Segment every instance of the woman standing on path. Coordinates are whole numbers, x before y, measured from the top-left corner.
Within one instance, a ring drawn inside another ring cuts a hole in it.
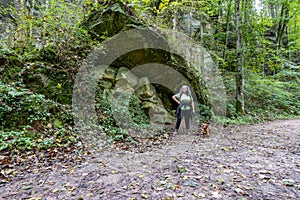
[[[178,133],[178,129],[179,129],[182,118],[183,116],[185,120],[186,129],[186,133],[189,133],[189,121],[192,114],[195,113],[193,98],[192,99],[191,91],[189,87],[185,85],[183,85],[180,89],[179,93],[172,96],[172,99],[178,103],[179,105],[176,110],[176,117],[177,119],[174,134]]]

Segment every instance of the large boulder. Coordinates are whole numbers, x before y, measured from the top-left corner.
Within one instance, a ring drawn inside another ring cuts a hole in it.
[[[112,82],[115,81],[118,69],[117,71],[117,69],[112,67],[109,67],[104,71],[103,76],[102,78],[108,80]]]
[[[119,0],[115,0],[110,2],[110,4],[105,6],[102,10],[97,10],[90,14],[87,18],[82,24],[82,25],[90,34],[94,39],[101,41],[118,33],[124,30],[127,30],[139,26],[144,26],[136,16],[132,10],[129,5],[125,5]]]
[[[149,115],[156,114],[165,114],[168,112],[164,109],[163,105],[155,104],[151,102],[144,102],[142,106],[149,114]]]
[[[147,101],[155,103],[157,102],[157,97],[155,89],[150,82],[148,77],[142,77],[141,79],[140,77],[138,84],[136,88],[137,88],[135,92],[138,98],[142,100],[143,101]]]
[[[120,67],[117,74],[116,79],[117,87],[120,88],[126,89],[130,88],[134,88],[138,83],[138,77],[137,77],[132,73],[131,73],[129,69],[124,67]]]

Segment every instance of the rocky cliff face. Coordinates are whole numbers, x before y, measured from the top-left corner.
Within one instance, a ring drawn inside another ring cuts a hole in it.
[[[198,103],[208,105],[208,92],[203,83],[201,71],[206,67],[202,66],[192,66],[180,52],[172,51],[173,46],[169,43],[175,43],[171,40],[176,40],[175,44],[181,45],[186,41],[181,41],[182,38],[175,37],[171,38],[163,31],[149,28],[133,15],[129,7],[116,1],[102,10],[96,11],[89,16],[83,23],[83,27],[87,29],[94,39],[104,43],[102,48],[105,53],[101,56],[106,60],[111,60],[111,62],[106,64],[105,70],[99,78],[99,84],[103,92],[111,97],[117,96],[121,93],[125,93],[135,95],[146,114],[156,122],[170,123],[174,123],[174,111],[177,105],[172,101],[171,96],[176,93],[183,84],[190,85],[193,90],[192,93],[194,98],[197,99]],[[187,46],[187,49],[183,49],[185,56],[189,50]],[[189,56],[192,57],[193,52],[189,52]],[[127,34],[124,41],[124,34]],[[203,56],[203,63],[206,58]]]
[[[139,77],[132,73],[129,69],[124,67],[116,68],[108,67],[99,81],[100,87],[105,94],[110,98],[116,97],[123,94],[131,94],[136,96],[139,103],[149,117],[154,119],[152,121],[156,123],[164,122],[169,124],[174,122],[174,117],[165,109],[162,101],[159,97],[157,92],[155,88],[151,83],[148,77],[146,76]],[[166,119],[168,120],[161,120]]]

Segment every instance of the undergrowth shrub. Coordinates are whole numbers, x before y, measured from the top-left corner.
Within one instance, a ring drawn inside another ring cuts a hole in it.
[[[289,70],[284,70],[273,76],[263,76],[246,70],[245,77],[245,88],[244,92],[245,100],[245,106],[246,116],[238,116],[235,111],[235,82],[234,73],[229,73],[224,76],[224,81],[227,92],[227,116],[226,123],[244,124],[245,123],[256,123],[265,120],[282,119],[295,117],[300,115],[300,98],[299,83],[300,72]]]
[[[149,128],[151,126],[149,123],[149,117],[146,115],[137,98],[135,95],[131,95],[128,104],[124,103],[124,105],[119,105],[115,107],[112,107],[111,94],[106,95],[102,89],[98,88],[96,95],[96,105],[95,105],[99,123],[104,129],[107,135],[110,136],[112,141],[118,141],[127,139],[132,140],[132,139],[128,133],[128,129],[129,130],[139,131],[145,128]],[[122,127],[118,127],[116,120],[122,121]],[[124,113],[129,113],[130,116],[127,117]]]
[[[2,7],[0,9],[1,14],[10,16],[14,16],[15,24],[13,25],[7,22],[4,32],[0,33],[1,40],[0,45],[4,48],[14,49],[16,53],[21,54],[24,59],[32,61],[41,60],[47,61],[53,63],[63,63],[74,64],[81,56],[85,57],[87,52],[85,51],[93,42],[85,29],[81,28],[81,22],[85,16],[82,12],[83,7],[83,2],[78,1],[73,3],[62,0],[52,1],[50,5],[43,3],[35,3],[34,7],[30,4],[28,5],[30,10],[24,8],[14,7],[14,5]]]
[[[1,83],[0,81],[0,100],[2,105],[0,108],[0,116],[2,120],[2,128],[7,129],[14,130],[12,129],[17,129],[26,125],[34,125],[34,122],[38,122],[46,121],[50,114],[48,106],[50,102],[45,99],[43,95],[38,94],[34,94],[28,90],[21,87],[17,87]]]
[[[262,118],[267,118],[274,119],[283,117],[293,116],[300,115],[300,110],[299,87],[299,83],[292,81],[281,81],[273,77],[266,77],[262,78],[257,75],[253,75],[246,81],[245,90],[245,106],[250,110],[250,114],[252,113]]]
[[[33,150],[46,149],[52,146],[69,145],[77,140],[69,127],[73,123],[72,115],[68,107],[49,100],[45,99],[43,95],[33,93],[20,83],[14,83],[13,85],[5,84],[0,81],[0,117],[1,121],[0,128],[0,151],[7,150],[8,152],[17,153],[25,151]]]

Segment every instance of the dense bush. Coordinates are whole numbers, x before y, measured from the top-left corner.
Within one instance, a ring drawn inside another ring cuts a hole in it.
[[[51,1],[51,6],[43,3],[35,4],[33,8],[22,9],[21,6],[12,6],[0,7],[0,13],[4,16],[14,16],[14,20],[18,22],[14,26],[7,22],[6,23],[4,32],[0,33],[1,40],[0,45],[3,48],[13,49],[17,54],[21,54],[24,60],[36,61],[37,60],[43,60],[51,63],[74,64],[79,56],[85,56],[86,50],[92,42],[90,37],[84,29],[82,29],[80,24],[84,16],[82,12],[82,2],[71,3],[61,0],[58,1]]]
[[[123,125],[129,129],[138,131],[140,129],[144,128],[149,125],[149,118],[145,115],[144,111],[138,101],[136,96],[132,95],[130,98],[128,106],[118,106],[115,111],[112,107],[111,94],[106,95],[99,87],[96,96],[96,106],[95,104],[97,115],[98,115],[99,123],[104,129],[105,133],[113,140],[122,140],[130,136],[127,131],[117,126],[116,120],[114,115],[118,114],[119,120],[122,120],[124,124]],[[124,112],[128,112],[132,121],[127,121],[129,120],[125,115],[119,114]]]
[[[50,100],[45,99],[43,95],[33,93],[24,87],[26,86],[19,83],[15,83],[12,85],[5,84],[0,81],[0,115],[1,121],[0,128],[1,126],[0,135],[0,151],[5,150],[10,150],[15,152],[24,151],[35,149],[50,148],[51,146],[62,145],[68,145],[76,141],[76,140],[68,126],[72,125],[72,116],[69,111],[68,107],[59,104]]]
[[[235,111],[235,81],[234,74],[228,72],[224,77],[228,97],[227,112],[228,117],[227,122],[232,123],[237,123],[258,122],[267,119],[269,120],[281,118],[290,118],[300,115],[300,98],[299,100],[300,93],[299,89],[300,79],[300,72],[289,70],[283,70],[274,76],[267,76],[263,77],[258,74],[246,71],[245,88],[245,104],[246,116],[238,116]]]
[[[273,119],[279,116],[286,116],[298,115],[300,114],[299,87],[299,82],[295,81],[290,81],[288,82],[277,80],[276,77],[269,77],[261,78],[256,75],[249,78],[246,87],[246,106],[256,115],[260,114],[260,117],[270,118]]]

